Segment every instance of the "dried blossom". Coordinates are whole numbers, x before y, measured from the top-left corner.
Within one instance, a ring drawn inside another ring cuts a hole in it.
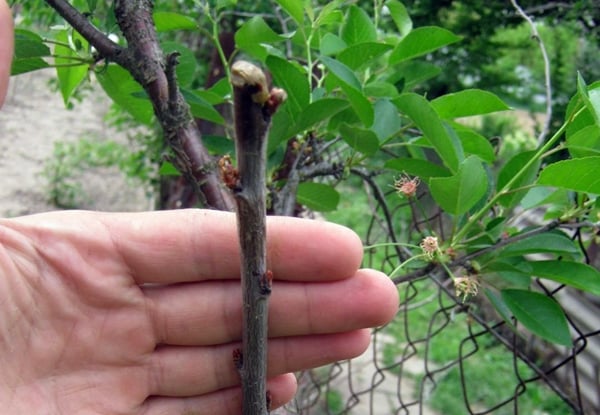
[[[472,275],[467,276],[459,277],[454,278],[453,283],[454,281],[455,292],[457,297],[462,297],[463,302],[470,296],[475,296],[478,294],[479,284],[480,284],[476,276]]]
[[[439,251],[438,238],[436,237],[430,236],[426,236],[422,241],[420,245],[420,246],[424,253],[428,258],[432,259],[436,253],[437,252]]]
[[[409,198],[415,196],[418,186],[420,183],[420,179],[417,177],[410,178],[408,175],[403,174],[400,178],[396,179],[394,183],[394,187],[399,195]]]

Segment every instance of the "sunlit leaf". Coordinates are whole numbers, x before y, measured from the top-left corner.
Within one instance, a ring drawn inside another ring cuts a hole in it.
[[[596,86],[589,89],[580,73],[578,73],[577,82],[578,95],[583,101],[586,107],[593,117],[596,125],[600,127],[600,85],[596,85]]]
[[[569,152],[573,158],[592,156],[600,156],[600,126],[593,124],[594,125],[589,125],[568,136],[566,141]]]
[[[403,38],[393,51],[389,59],[389,63],[393,64],[427,54],[440,48],[459,41],[462,38],[445,29],[434,26],[427,26],[414,29]]]
[[[67,105],[71,96],[76,89],[87,76],[89,65],[81,61],[82,55],[87,53],[87,41],[80,35],[76,32],[72,32],[65,29],[57,33],[56,38],[59,43],[56,44],[54,49],[56,69],[59,86],[65,105]],[[78,51],[76,48],[76,44],[82,45]],[[72,47],[63,46],[68,44]]]
[[[325,184],[312,182],[305,182],[299,184],[297,191],[297,201],[312,210],[324,212],[331,211],[336,209],[340,199],[339,193],[331,186]]]
[[[404,37],[413,29],[413,24],[411,19],[404,5],[400,1],[394,0],[389,0],[384,3],[390,11],[390,14],[395,23],[399,33],[399,37]]]
[[[14,56],[11,69],[11,75],[16,75],[44,68],[49,67],[47,62],[43,58],[51,55],[51,52],[40,36],[32,32],[22,29],[16,29],[14,40]]]
[[[260,61],[264,61],[269,54],[265,44],[274,44],[286,39],[286,37],[278,34],[271,29],[269,25],[264,20],[262,16],[257,15],[248,20],[239,28],[235,34],[235,40],[236,44],[239,48]]]
[[[341,38],[334,34],[327,32],[322,38],[320,44],[320,51],[321,55],[328,56],[334,55],[343,50],[348,46]]]
[[[533,333],[551,342],[570,347],[572,343],[566,318],[562,309],[556,301],[540,293],[524,290],[508,289],[501,292],[501,296],[504,302],[518,321]]]
[[[491,163],[495,160],[495,151],[488,139],[469,128],[457,123],[450,123],[458,136],[462,145],[465,154],[470,155],[475,155],[484,161]]]
[[[465,213],[474,206],[486,193],[488,186],[488,178],[480,160],[474,156],[470,156],[461,163],[457,172],[454,176],[448,177],[439,177],[431,179],[429,185],[434,200],[447,212],[455,215],[459,215]]]
[[[96,77],[104,90],[113,101],[127,111],[138,121],[147,125],[151,124],[153,117],[153,107],[148,99],[137,98],[136,95],[144,92],[140,85],[133,79],[129,72],[117,65],[111,64],[102,70],[95,73]]]
[[[416,126],[420,129],[442,159],[444,163],[451,171],[456,172],[459,164],[463,157],[462,148],[459,142],[448,134],[446,129],[439,117],[428,101],[419,95],[412,93],[407,93],[401,95],[393,101],[396,106],[414,122]]]
[[[373,60],[384,54],[392,48],[390,45],[383,43],[369,42],[352,45],[340,52],[337,57],[338,60],[346,65],[350,68],[355,70],[364,65],[372,64]]]
[[[597,171],[600,165],[600,156],[594,156],[561,161],[549,165],[542,170],[538,180],[538,184],[552,186],[576,191],[596,194],[600,194],[600,176]]]
[[[275,0],[277,4],[279,4],[286,12],[298,25],[302,25],[304,19],[303,2],[296,0]]]
[[[477,89],[468,89],[459,92],[447,94],[439,97],[431,101],[433,108],[437,111],[441,118],[453,119],[455,118],[486,114],[499,111],[503,111],[511,109],[503,101],[494,94],[490,92]]]

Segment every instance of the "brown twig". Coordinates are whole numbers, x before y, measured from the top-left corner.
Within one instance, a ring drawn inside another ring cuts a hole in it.
[[[185,178],[195,186],[198,195],[204,206],[221,210],[233,210],[235,206],[234,199],[220,181],[216,164],[203,144],[199,130],[191,115],[189,107],[176,84],[174,73],[175,55],[167,63],[159,45],[152,17],[152,2],[148,0],[115,0],[115,15],[119,26],[128,44],[125,48],[118,45],[91,24],[89,20],[64,0],[45,0],[51,6],[101,54],[104,59],[114,62],[125,68],[144,89],[152,102],[155,114],[165,134],[165,139],[175,155],[173,162]]]
[[[236,138],[237,170],[237,183],[231,183],[237,205],[237,216],[242,268],[243,314],[242,359],[238,359],[238,367],[241,377],[243,395],[242,402],[242,414],[247,415],[264,415],[268,413],[266,382],[267,376],[267,340],[268,300],[271,290],[272,273],[267,269],[266,248],[266,156],[267,135],[272,115],[279,105],[285,98],[285,93],[281,90],[269,91],[264,73],[261,69],[245,61],[238,61],[231,67],[231,79],[234,95],[234,118]]]

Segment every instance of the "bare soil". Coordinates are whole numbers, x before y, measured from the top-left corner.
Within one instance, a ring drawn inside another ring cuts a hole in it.
[[[102,92],[90,94],[81,102],[76,102],[73,110],[66,109],[61,96],[51,85],[52,71],[47,70],[26,74],[11,78],[7,99],[0,113],[0,216],[11,217],[59,209],[49,202],[48,181],[43,175],[44,165],[53,155],[54,144],[59,141],[73,142],[82,138],[98,140],[114,139],[126,143],[126,136],[108,127],[104,119],[110,104]],[[81,183],[83,193],[92,197],[85,198],[77,208],[108,211],[136,211],[149,209],[152,204],[141,187],[128,182],[116,168],[104,169],[88,172],[77,180]]]

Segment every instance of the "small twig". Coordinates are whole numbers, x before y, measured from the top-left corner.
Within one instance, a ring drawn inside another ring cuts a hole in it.
[[[544,43],[540,36],[535,23],[524,11],[517,2],[517,0],[511,0],[511,3],[517,12],[530,26],[532,33],[531,37],[538,43],[542,56],[544,65],[545,85],[546,113],[545,111],[546,120],[538,137],[538,145],[541,145],[550,131],[553,108],[552,110],[552,89],[550,67],[550,63],[546,48]]]
[[[267,135],[272,115],[279,105],[285,98],[285,92],[275,89],[269,92],[265,75],[259,68],[245,61],[238,61],[231,67],[231,79],[234,95],[234,115],[236,138],[236,148],[238,167],[236,183],[231,183],[237,205],[237,217],[242,269],[243,315],[242,356],[235,361],[241,375],[242,391],[242,414],[247,415],[264,415],[268,413],[268,393],[266,389],[267,371],[267,342],[268,300],[271,290],[272,273],[267,269],[266,244],[266,153]]]

